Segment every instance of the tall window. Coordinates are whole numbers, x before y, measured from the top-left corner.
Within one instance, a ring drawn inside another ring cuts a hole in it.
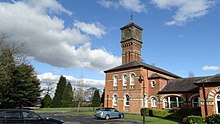
[[[144,106],[143,104],[144,108],[145,108],[149,107],[148,106],[147,94],[146,96],[145,94],[143,99],[144,101]]]
[[[151,86],[152,88],[156,86],[156,82],[154,81],[155,80],[151,81]]]
[[[156,99],[157,98],[153,97],[151,99],[151,107],[156,107]]]
[[[129,106],[130,102],[129,104],[130,98],[130,97],[127,93],[124,97],[124,104],[125,106]]]
[[[113,101],[112,102],[113,106],[117,106],[117,102],[118,98],[116,94],[114,94],[113,97]]]
[[[164,106],[164,108],[170,109],[176,107],[182,107],[183,105],[183,101],[181,97],[173,96],[169,97],[168,97],[163,100]]]
[[[127,75],[125,73],[123,76],[123,86],[127,86]]]
[[[130,85],[134,85],[135,83],[135,76],[136,75],[132,74],[130,76]]]
[[[113,86],[117,86],[118,84],[118,77],[116,76],[114,76],[113,81]]]
[[[220,94],[217,94],[215,98],[216,110],[216,114],[220,114]]]
[[[200,97],[194,97],[192,100],[192,107],[200,107],[200,99],[199,101]]]

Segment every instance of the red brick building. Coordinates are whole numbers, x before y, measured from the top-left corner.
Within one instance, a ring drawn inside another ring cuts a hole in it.
[[[131,21],[130,23],[125,26],[121,28],[121,36],[122,58],[122,65],[104,71],[106,75],[105,90],[105,100],[104,107],[112,107],[116,108],[121,111],[129,112],[134,113],[139,113],[141,108],[144,107],[164,109],[170,109],[178,107],[180,108],[185,107],[197,107],[201,106],[203,116],[218,113],[220,113],[220,75],[208,76],[202,77],[182,78],[172,73],[162,69],[142,62],[141,59],[142,37],[142,31],[143,29]]]

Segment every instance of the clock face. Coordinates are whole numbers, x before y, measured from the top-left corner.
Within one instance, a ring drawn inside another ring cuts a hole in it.
[[[131,29],[126,29],[123,33],[123,39],[127,39],[131,37]]]
[[[139,30],[137,29],[136,28],[134,35],[134,36],[137,40],[141,40],[141,34]]]

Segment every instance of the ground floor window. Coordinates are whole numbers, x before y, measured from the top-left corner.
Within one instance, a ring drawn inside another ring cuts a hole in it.
[[[200,97],[194,97],[192,100],[192,107],[200,107]]]
[[[169,109],[176,107],[182,107],[183,105],[183,101],[181,97],[175,96],[171,96],[164,98],[163,102],[164,106],[164,108]]]
[[[124,97],[124,104],[125,106],[129,106],[130,97],[127,93]]]
[[[148,107],[148,103],[147,96],[145,94],[143,100],[144,100],[144,104],[143,107],[146,108]]]
[[[114,94],[113,97],[113,101],[112,102],[113,106],[117,106],[117,102],[118,98],[116,94]]]
[[[216,109],[216,114],[219,114],[220,112],[220,94],[217,94],[215,99]]]
[[[153,97],[151,99],[151,107],[156,107],[156,99],[157,98]]]

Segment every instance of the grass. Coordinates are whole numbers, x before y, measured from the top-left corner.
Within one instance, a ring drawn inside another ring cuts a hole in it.
[[[37,109],[34,111],[77,111],[78,108],[76,107],[72,107],[74,108],[43,108]],[[93,107],[80,107],[80,111],[93,111]],[[94,109],[96,109],[95,107]]]
[[[77,109],[77,107],[73,107],[75,108],[41,108],[34,111],[38,111],[42,112],[45,111],[47,112],[52,111],[50,112],[55,111],[70,111],[66,114],[73,116],[82,115],[87,115],[92,116],[94,114],[93,109],[92,107],[80,107],[80,111],[82,112],[75,112]],[[145,119],[147,124],[179,124],[179,122],[177,121],[162,119],[163,118],[152,117],[146,116]],[[125,114],[125,119],[133,120],[137,120],[142,121],[143,117],[139,115],[135,114]]]

